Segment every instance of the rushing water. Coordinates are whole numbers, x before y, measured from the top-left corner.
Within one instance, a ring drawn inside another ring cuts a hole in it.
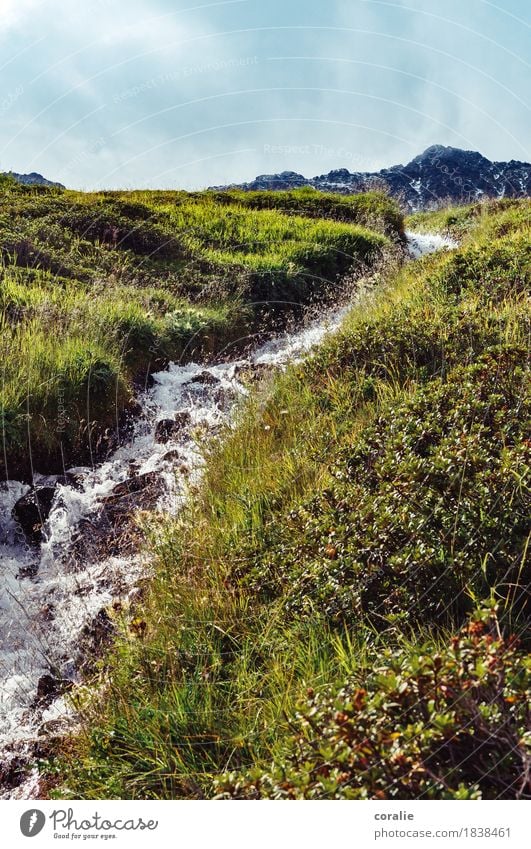
[[[96,513],[105,497],[134,474],[156,473],[160,492],[156,509],[174,514],[182,504],[188,485],[200,476],[203,461],[196,439],[197,432],[214,434],[229,419],[237,401],[248,392],[238,376],[241,371],[267,366],[280,368],[299,359],[339,326],[348,307],[335,308],[295,333],[286,333],[266,342],[244,357],[213,365],[171,363],[167,370],[154,374],[152,387],[138,399],[142,409],[129,440],[107,460],[94,468],[76,469],[76,485],[58,485],[39,550],[25,544],[12,513],[15,502],[31,488],[17,481],[8,481],[0,490],[0,750],[5,762],[28,751],[45,723],[59,728],[72,717],[63,698],[57,698],[45,710],[35,702],[39,679],[51,671],[63,679],[76,681],[76,657],[82,631],[114,598],[127,598],[146,569],[140,556],[108,557],[81,564],[70,557],[71,540],[81,521]],[[454,244],[440,236],[409,234],[410,254],[416,258]],[[155,439],[156,424],[184,410],[189,414],[187,424],[166,445]],[[12,795],[30,799],[39,787],[35,771],[27,782]]]

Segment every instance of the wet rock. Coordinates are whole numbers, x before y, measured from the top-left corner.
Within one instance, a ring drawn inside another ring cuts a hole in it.
[[[94,513],[82,519],[78,526],[73,542],[72,554],[74,561],[83,562],[131,553],[137,548],[142,539],[142,534],[135,521],[135,515],[137,511],[153,509],[163,488],[160,475],[156,471],[143,474],[138,474],[115,486],[108,496],[102,499],[99,509]]]
[[[181,457],[180,451],[176,449],[172,449],[165,453],[163,459],[164,461],[169,462],[180,461]]]
[[[36,698],[35,703],[39,708],[44,708],[50,705],[56,699],[67,691],[73,686],[72,682],[66,679],[58,678],[50,674],[44,674],[38,681]]]
[[[191,424],[191,415],[188,410],[176,411],[174,415],[174,420],[177,425],[181,428],[185,427]]]
[[[37,701],[40,702],[53,698],[56,693],[56,680],[52,675],[46,674],[39,679],[37,689]]]
[[[74,467],[66,472],[65,476],[67,484],[74,489],[80,491],[84,490],[84,480],[91,471],[90,467]]]
[[[178,449],[173,449],[168,451],[164,455],[163,460],[168,463],[171,463],[173,469],[181,474],[186,476],[190,474],[190,467],[184,462],[183,457]]]
[[[235,367],[235,377],[243,383],[254,383],[262,379],[272,373],[278,370],[274,364],[266,363],[248,363],[248,364]]]
[[[174,419],[163,419],[157,423],[155,434],[155,442],[164,444],[169,441],[174,437],[185,427],[191,423],[191,414],[187,411],[177,411],[175,415]]]
[[[38,729],[38,736],[45,737],[49,740],[55,738],[59,738],[63,737],[66,729],[68,727],[64,719],[53,719],[41,724]]]
[[[106,609],[102,608],[90,623],[83,629],[79,645],[80,650],[76,663],[76,667],[80,669],[85,675],[95,668],[95,664],[102,654],[103,649],[108,646],[111,642],[116,630],[113,622]]]
[[[28,579],[34,578],[37,575],[39,567],[39,561],[34,562],[21,566],[17,574],[17,580]]]
[[[227,389],[221,386],[215,390],[213,397],[217,407],[224,412],[228,412],[233,405],[237,394],[231,389]]]
[[[119,501],[123,507],[124,499],[130,500],[134,495],[141,495],[144,502],[146,493],[151,491],[154,486],[157,485],[157,495],[160,482],[160,476],[155,472],[149,472],[141,475],[137,475],[127,479],[113,488],[110,494],[103,499],[102,504],[107,505],[116,505]]]
[[[163,419],[157,423],[155,431],[155,441],[160,444],[164,444],[170,440],[173,434],[178,432],[179,428],[175,421],[170,419]]]
[[[210,372],[204,370],[189,381],[190,384],[216,385],[221,382],[217,377]]]
[[[13,508],[13,517],[20,527],[29,541],[35,544],[39,543],[42,538],[42,529],[50,512],[57,485],[57,480],[52,484],[39,484],[31,489],[27,494],[17,501]]]
[[[19,756],[14,756],[9,759],[5,759],[0,765],[0,788],[10,790],[20,786],[28,776],[30,765],[27,757]]]

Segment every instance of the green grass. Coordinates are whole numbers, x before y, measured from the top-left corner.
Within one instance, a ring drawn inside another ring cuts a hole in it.
[[[356,224],[388,235],[395,239],[403,235],[403,219],[394,201],[383,192],[371,192],[350,196],[337,195],[321,192],[309,187],[285,191],[247,191],[234,190],[210,194],[220,204],[237,205],[246,208],[261,210],[265,209],[276,210],[298,216],[328,219]]]
[[[530,796],[524,767],[526,680],[525,654],[510,631],[525,637],[529,527],[529,201],[436,213],[442,228],[450,216],[475,223],[462,229],[463,247],[401,268],[389,267],[384,281],[349,314],[340,332],[304,363],[262,385],[241,410],[239,422],[206,450],[205,480],[177,521],[155,521],[151,530],[156,570],[139,608],[113,613],[118,637],[91,689],[79,688],[74,694],[84,719],[82,731],[65,746],[56,768],[57,796],[75,798],[482,798]]]
[[[408,228],[426,232],[437,230],[447,233],[459,239],[466,238],[472,233],[477,237],[485,238],[489,236],[500,237],[513,232],[529,232],[531,215],[529,205],[518,200],[509,198],[493,201],[485,201],[468,206],[444,208],[430,212],[419,212],[408,217]]]
[[[94,194],[21,186],[6,178],[0,184],[0,308],[2,373],[0,383],[0,416],[3,444],[0,465],[3,476],[29,475],[32,465],[42,471],[54,471],[86,460],[99,434],[116,423],[132,398],[134,381],[144,380],[149,370],[162,367],[167,360],[206,356],[258,329],[266,313],[278,315],[327,294],[343,275],[373,263],[389,245],[388,237],[353,223],[320,218],[318,197],[313,220],[271,209],[255,209],[236,202],[227,205],[208,193],[192,195],[182,192],[114,192]],[[392,202],[373,194],[360,201],[367,217],[374,208],[374,218],[389,232],[402,226],[399,210]]]

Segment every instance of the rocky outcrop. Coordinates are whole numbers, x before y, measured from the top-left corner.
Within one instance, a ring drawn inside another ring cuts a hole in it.
[[[297,172],[287,171],[278,174],[258,176],[254,181],[236,186],[242,190],[287,189],[308,186],[324,191],[346,194],[354,194],[376,188],[383,188],[396,197],[411,211],[436,207],[443,202],[458,203],[470,202],[483,198],[514,198],[531,196],[531,164],[513,160],[506,162],[492,162],[477,152],[438,145],[434,145],[405,165],[398,165],[375,172],[351,172],[344,168],[337,169],[316,177],[307,179]]]

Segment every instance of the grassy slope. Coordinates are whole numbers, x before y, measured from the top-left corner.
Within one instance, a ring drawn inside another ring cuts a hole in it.
[[[60,466],[61,450],[69,464],[82,459],[104,428],[112,425],[131,398],[133,378],[169,359],[187,358],[211,352],[251,331],[265,300],[273,313],[285,309],[285,302],[301,304],[323,293],[332,281],[363,262],[369,262],[387,245],[386,231],[398,238],[401,222],[396,206],[375,194],[367,197],[361,213],[351,212],[348,223],[326,219],[305,199],[299,215],[243,207],[239,202],[221,203],[209,194],[191,195],[180,192],[121,192],[89,194],[20,186],[5,178],[0,181],[0,354],[3,362],[0,390],[0,419],[4,449],[0,454],[0,468],[11,477],[28,469],[29,450],[39,471]],[[360,226],[372,209],[373,231]]]
[[[140,612],[114,615],[120,636],[105,664],[100,695],[89,700],[82,690],[77,694],[86,712],[86,727],[63,758],[60,795],[78,797],[176,798],[219,795],[224,798],[465,798],[530,795],[525,782],[526,673],[524,655],[509,631],[523,631],[528,573],[529,458],[528,317],[530,203],[513,201],[422,216],[412,223],[425,228],[458,226],[463,248],[388,273],[387,282],[350,314],[341,332],[308,361],[263,387],[242,412],[240,425],[209,451],[206,479],[182,518],[153,529],[158,568]]]
[[[403,234],[403,222],[401,214],[393,200],[383,193],[372,192],[351,196],[336,195],[317,191],[309,186],[288,191],[246,191],[236,190],[211,193],[218,203],[242,206],[246,208],[275,210],[296,215],[305,215],[312,218],[322,218],[358,224],[386,233],[393,238],[398,234]]]

